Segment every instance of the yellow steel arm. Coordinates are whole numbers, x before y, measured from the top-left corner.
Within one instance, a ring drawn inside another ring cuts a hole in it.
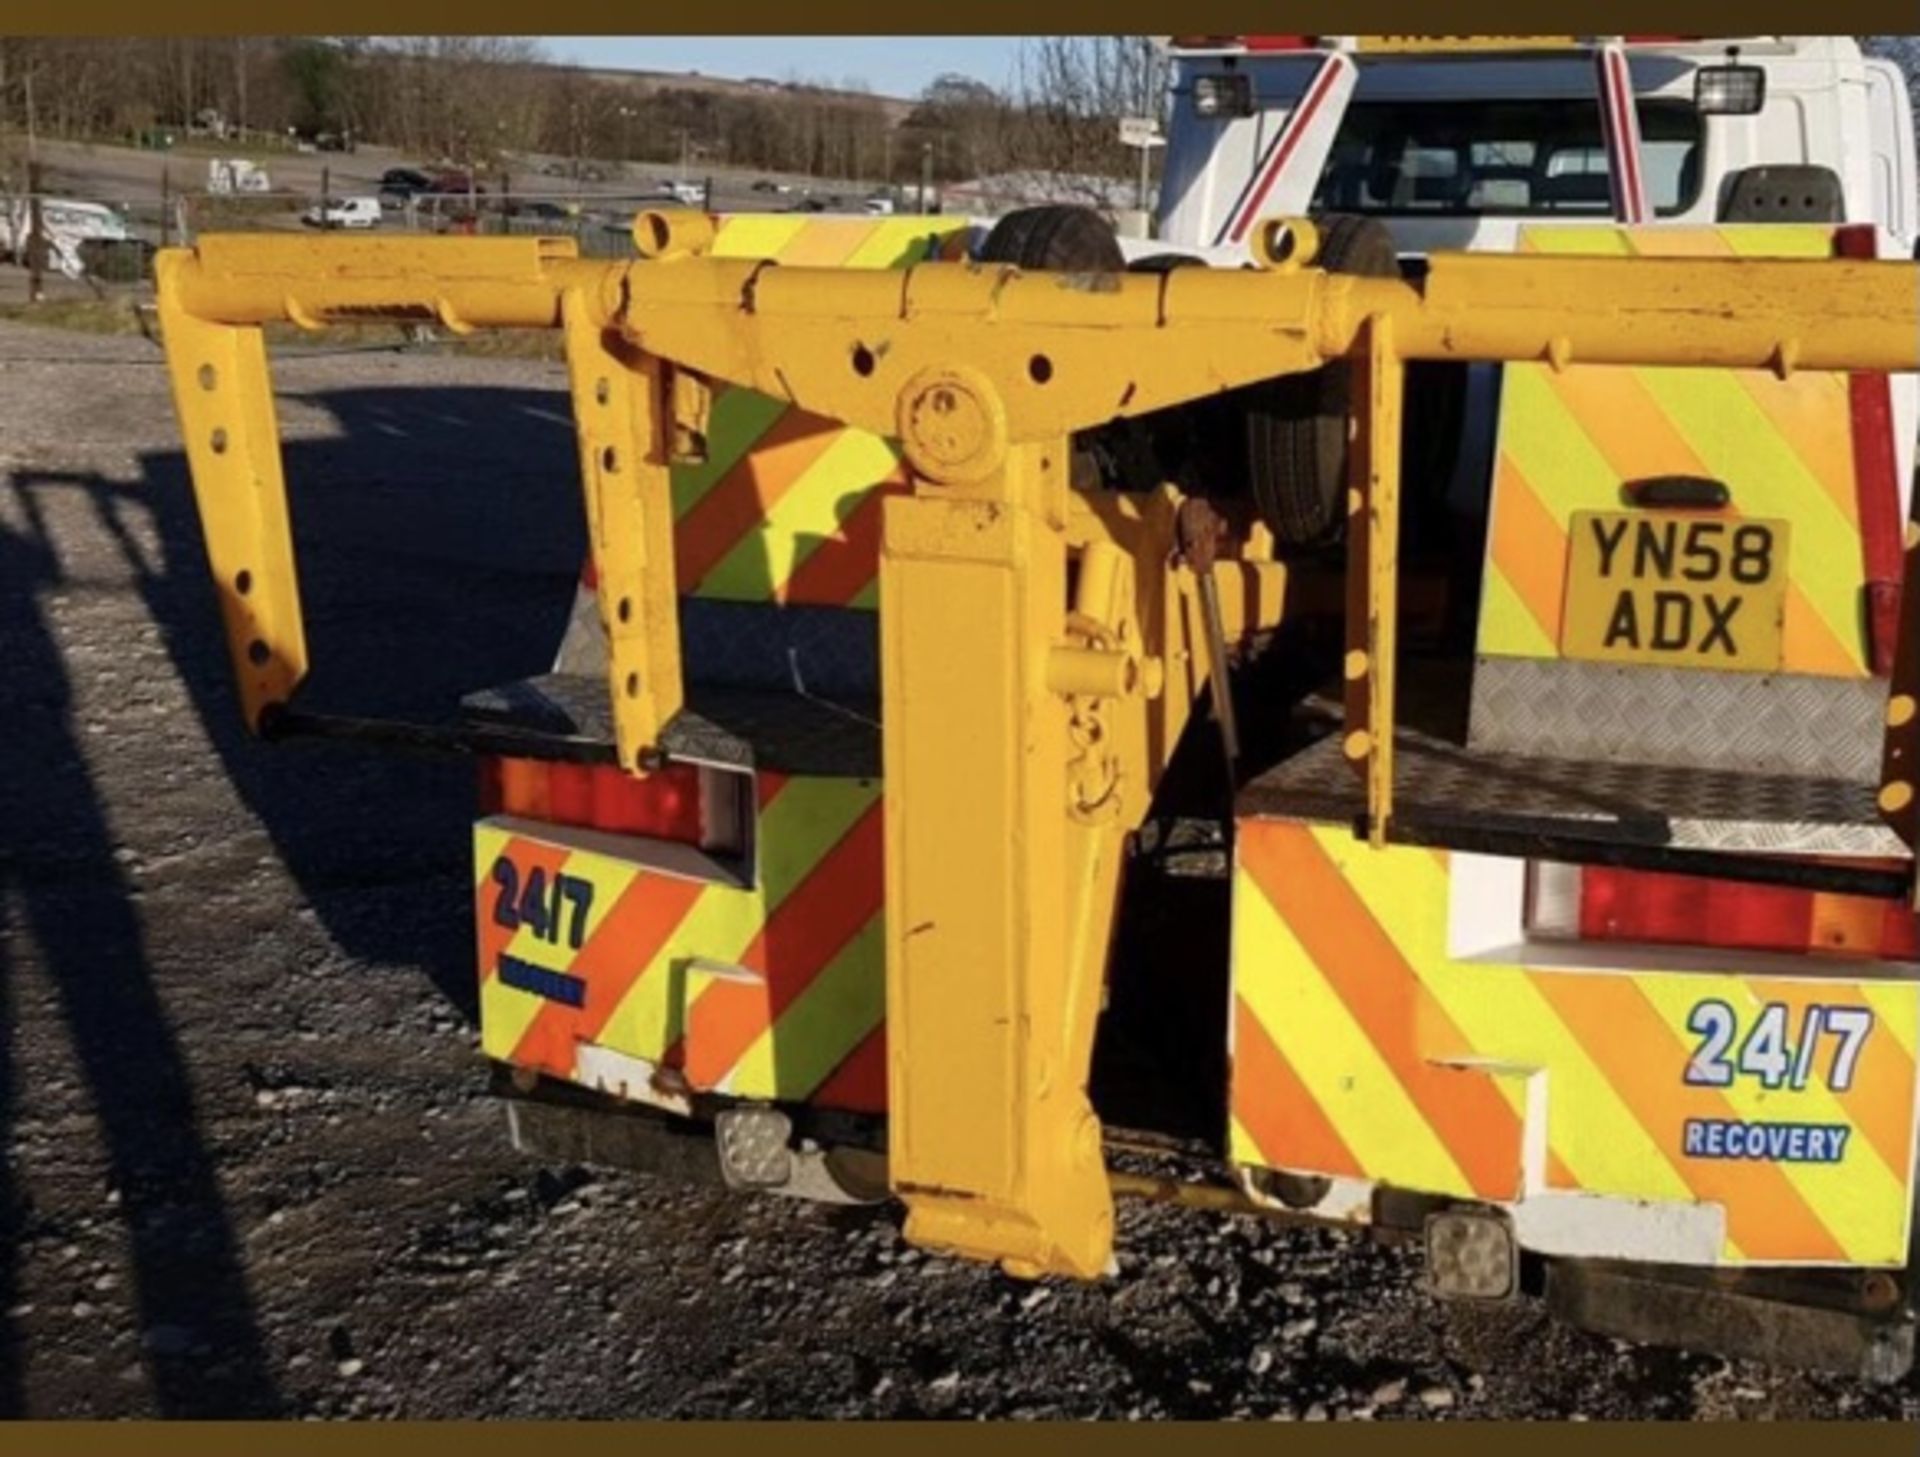
[[[1421,359],[1909,371],[1920,365],[1920,269],[1905,263],[1435,256],[1421,282],[1335,277],[1311,269],[1312,228],[1262,227],[1261,269],[1077,278],[944,263],[868,273],[701,257],[710,230],[694,219],[645,216],[635,231],[648,261],[586,264],[553,240],[206,239],[195,253],[164,254],[158,275],[169,362],[250,719],[291,692],[306,666],[259,325],[432,318],[451,328],[566,326],[603,612],[614,640],[611,683],[622,761],[638,770],[681,698],[671,540],[664,488],[676,370],[751,388],[901,440],[914,488],[886,505],[882,552],[891,1168],[916,1238],[1033,1271],[1097,1272],[1108,1261],[1112,1214],[1085,1085],[1124,836],[1182,716],[1143,708],[1162,682],[1198,687],[1192,660],[1174,661],[1177,572],[1122,549],[1140,580],[1127,580],[1114,556],[1125,522],[1075,512],[1065,478],[1070,433],[1338,358],[1353,358],[1362,384],[1355,457],[1349,744],[1368,781],[1370,835],[1385,836],[1390,804],[1398,415],[1403,361]]]

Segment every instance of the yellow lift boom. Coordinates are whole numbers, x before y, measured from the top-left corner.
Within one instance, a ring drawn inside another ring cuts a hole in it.
[[[657,764],[661,730],[683,704],[667,470],[700,452],[709,382],[737,384],[901,442],[912,490],[885,506],[881,579],[890,1171],[916,1241],[1002,1262],[1017,1273],[1099,1274],[1111,1260],[1112,1198],[1087,1082],[1123,851],[1172,742],[1139,727],[1176,675],[1168,626],[1143,629],[1134,586],[1170,569],[1171,529],[1142,534],[1132,551],[1085,527],[1088,506],[1067,480],[1072,433],[1343,358],[1359,372],[1350,467],[1346,756],[1367,782],[1367,837],[1383,844],[1391,826],[1396,558],[1403,364],[1420,359],[1900,372],[1920,367],[1920,265],[1892,262],[1435,255],[1419,282],[1333,275],[1315,268],[1312,224],[1276,219],[1256,229],[1255,269],[1070,276],[948,262],[866,273],[709,257],[710,219],[657,211],[635,221],[639,262],[583,262],[565,241],[211,237],[158,258],[159,302],[169,366],[245,711],[255,729],[299,687],[307,657],[261,325],[432,319],[453,330],[529,326],[564,330],[621,764],[640,774]],[[1913,843],[1912,749],[1891,743],[1882,806]],[[1910,592],[1899,679],[1912,693],[1915,635]]]

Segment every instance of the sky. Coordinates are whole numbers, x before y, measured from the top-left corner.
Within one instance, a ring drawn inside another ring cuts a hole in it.
[[[1011,79],[1021,38],[1009,36],[820,37],[816,36],[626,37],[544,37],[544,47],[555,60],[598,66],[700,72],[707,75],[735,78],[797,79],[838,84],[858,77],[880,94],[911,97],[942,72],[958,72],[997,86]]]

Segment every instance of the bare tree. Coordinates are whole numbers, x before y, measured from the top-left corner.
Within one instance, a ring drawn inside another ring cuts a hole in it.
[[[1041,175],[1056,193],[1104,204],[1114,191],[1110,182],[1127,177],[1138,159],[1118,141],[1119,120],[1126,116],[1158,116],[1164,104],[1168,74],[1166,53],[1145,36],[1070,37],[1052,35],[1025,43],[1020,54],[1015,81],[1015,135],[1011,150],[1020,169]]]

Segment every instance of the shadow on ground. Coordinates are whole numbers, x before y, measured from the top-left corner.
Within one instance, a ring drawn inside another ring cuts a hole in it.
[[[48,979],[103,1142],[135,1276],[131,1296],[162,1415],[272,1415],[283,1408],[193,1092],[188,1056],[155,977],[141,910],[114,842],[98,757],[114,739],[79,734],[66,645],[48,618],[47,599],[68,585],[43,510],[50,488],[85,491],[102,528],[121,546],[127,578],[156,626],[224,775],[342,954],[358,962],[425,968],[442,994],[472,1021],[475,1014],[468,911],[467,831],[473,808],[472,765],[333,748],[264,747],[243,730],[183,457],[170,451],[145,457],[137,484],[18,468],[7,478],[16,524],[0,524],[0,625],[8,767],[0,792],[0,1147],[29,1091],[18,1076],[21,973],[33,961]],[[544,670],[558,642],[583,549],[573,439],[563,392],[488,388],[339,390],[296,402],[324,409],[337,429],[285,451],[315,670],[303,703],[313,708],[445,718],[472,687]],[[16,1306],[22,1243],[49,1235],[11,1160],[0,1163],[0,1313]],[[13,1315],[0,1315],[0,1416],[22,1411],[25,1353]]]

